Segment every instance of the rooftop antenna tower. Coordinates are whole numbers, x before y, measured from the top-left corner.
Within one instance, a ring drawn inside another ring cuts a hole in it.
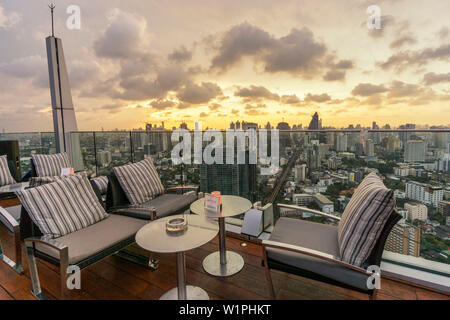
[[[76,170],[82,169],[83,164],[81,156],[79,140],[74,136],[72,140],[70,133],[78,131],[77,123],[73,104],[70,85],[65,60],[63,48],[61,39],[54,36],[54,13],[55,5],[52,3],[48,6],[51,12],[52,34],[46,38],[46,45],[48,62],[49,80],[49,84],[51,96],[53,120],[55,137],[56,152],[67,152],[72,160],[72,164]]]
[[[52,37],[54,37],[54,12],[55,6],[52,2],[48,7],[49,7],[51,11],[51,15],[52,29]]]

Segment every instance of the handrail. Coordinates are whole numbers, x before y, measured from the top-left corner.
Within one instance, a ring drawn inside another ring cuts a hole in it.
[[[332,219],[339,221],[341,220],[341,218],[337,216],[330,214],[325,213],[317,210],[306,208],[308,207],[303,207],[295,205],[286,204],[278,203],[277,205],[278,207],[287,208],[303,211],[301,212],[307,212],[319,215]]]

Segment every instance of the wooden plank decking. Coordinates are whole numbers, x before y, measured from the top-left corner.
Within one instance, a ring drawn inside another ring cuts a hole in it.
[[[83,270],[81,274],[81,290],[71,291],[71,299],[158,299],[162,294],[176,285],[176,258],[174,254],[156,255],[160,260],[160,265],[158,271],[151,271],[143,267],[124,260],[116,256],[109,257]],[[241,241],[234,238],[227,238],[227,248],[238,252],[244,257],[245,263],[244,269],[236,275],[228,278],[217,278],[207,275],[202,268],[202,260],[210,253],[218,249],[218,241],[216,237],[213,241],[197,249],[187,252],[186,259],[188,284],[199,286],[208,292],[211,299],[268,299],[268,291],[264,273],[264,269],[261,265],[261,249],[259,245],[250,243],[245,247],[240,246]],[[300,277],[279,272],[273,271],[273,279],[278,299],[330,299],[334,300],[349,299],[368,299],[367,295]],[[30,293],[31,285],[26,257],[23,251],[25,275],[19,275],[0,261],[0,300],[7,299],[35,299]],[[444,295],[410,285],[382,278],[381,289],[377,299],[450,299],[449,296]],[[51,299],[59,299],[59,276],[57,268],[47,263],[38,260],[38,268],[44,293]],[[7,254],[12,254],[12,238],[4,227],[0,225],[0,238]],[[1,201],[0,206],[13,205],[15,201]]]

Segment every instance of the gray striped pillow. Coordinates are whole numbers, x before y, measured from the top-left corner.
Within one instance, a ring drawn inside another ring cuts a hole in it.
[[[45,236],[52,238],[60,237],[84,228],[108,217],[108,215],[98,201],[96,196],[87,178],[86,174],[74,174],[57,181],[37,187],[16,192],[16,194],[32,220],[38,227]]]
[[[164,193],[164,188],[151,159],[148,158],[133,164],[112,168],[118,180],[128,199],[132,205],[141,204],[150,200]]]
[[[370,173],[359,185],[345,209],[338,227],[338,237],[341,260],[356,266],[361,266],[369,256],[379,237],[387,220],[394,209],[395,203],[392,190],[386,188],[381,179],[374,173]]]
[[[61,168],[67,168],[72,167],[68,157],[67,153],[64,152],[62,153],[48,155],[44,154],[32,154],[32,158],[35,168],[37,176],[43,177],[44,176],[61,176]]]
[[[108,177],[106,176],[99,176],[94,178],[93,179],[92,177],[91,182],[94,183],[101,195],[105,195],[107,193],[108,181]]]
[[[29,187],[35,187],[50,183],[60,180],[68,176],[45,176],[39,177],[41,176],[37,177],[31,177],[29,183]]]
[[[12,176],[8,165],[7,157],[8,156],[4,155],[0,157],[0,187],[6,185],[15,184],[16,182]]]
[[[65,175],[63,176],[54,176],[30,177],[29,186],[30,187],[35,187],[54,182],[58,180],[60,180],[70,176],[71,175]],[[86,171],[81,171],[83,172],[79,172],[76,174],[82,174],[86,176],[87,178],[88,174]]]

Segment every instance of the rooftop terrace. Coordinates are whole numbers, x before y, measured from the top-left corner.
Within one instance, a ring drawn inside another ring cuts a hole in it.
[[[83,270],[81,275],[82,289],[73,291],[70,299],[158,299],[162,294],[176,285],[175,254],[156,255],[160,261],[159,270],[151,271],[143,267],[114,256],[105,259]],[[246,248],[240,245],[242,240],[232,237],[227,237],[227,246],[243,256],[245,263],[244,269],[235,276],[227,278],[216,278],[206,274],[202,267],[202,260],[209,254],[217,250],[218,244],[218,237],[203,246],[188,252],[186,256],[187,278],[187,284],[199,285],[206,290],[211,299],[220,300],[253,299],[257,300],[269,298],[269,293],[264,276],[264,269],[261,265],[261,246],[254,243],[247,243]],[[368,295],[278,271],[271,271],[276,292],[277,299],[325,300],[368,300]],[[0,262],[0,300],[21,299],[35,299],[31,294],[31,284],[28,266],[24,258],[25,276],[19,275],[4,264]],[[449,296],[402,282],[382,278],[380,292],[377,297],[383,300],[404,299],[408,300],[439,299],[450,300]],[[40,260],[38,264],[42,287],[48,290],[43,292],[51,299],[60,299],[60,294],[58,283],[59,274],[56,267]],[[4,228],[0,228],[0,238],[4,240],[5,251],[9,252],[13,249],[7,232]],[[16,205],[16,201],[1,201],[0,206]]]

